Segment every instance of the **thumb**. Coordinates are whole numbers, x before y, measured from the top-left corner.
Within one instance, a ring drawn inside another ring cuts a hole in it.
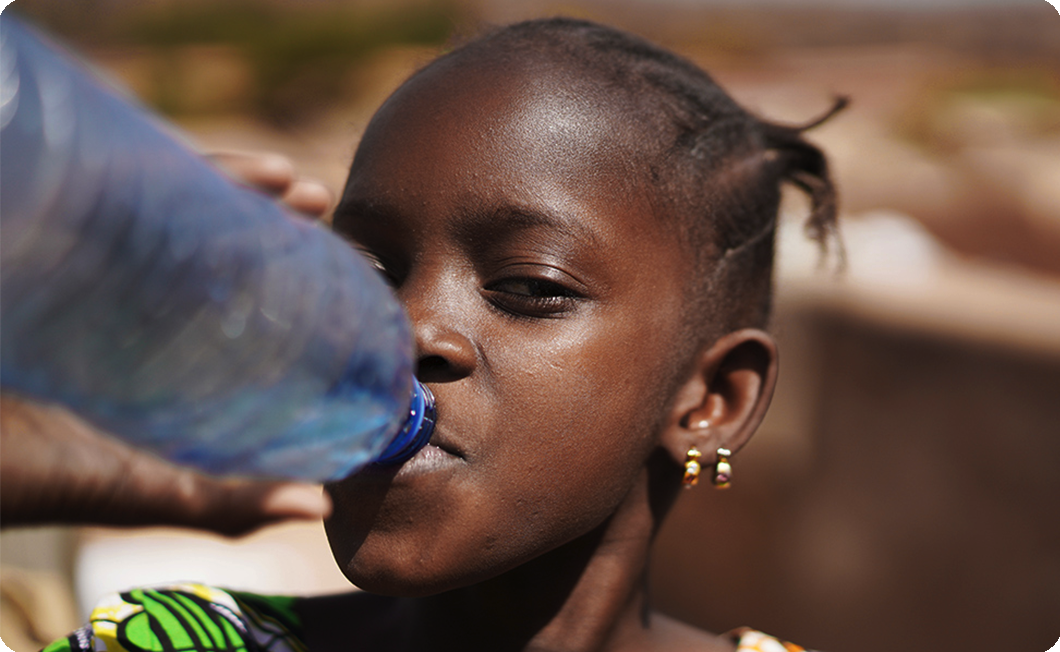
[[[241,536],[266,525],[291,520],[321,520],[331,514],[331,502],[320,486],[294,482],[218,479],[187,470],[190,486],[181,489],[169,504],[176,510],[172,517],[173,524],[211,531],[228,536]]]

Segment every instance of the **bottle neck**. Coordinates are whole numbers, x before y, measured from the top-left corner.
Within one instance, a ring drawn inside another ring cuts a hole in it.
[[[428,388],[414,378],[412,392],[412,398],[409,415],[402,429],[393,440],[375,460],[376,465],[398,465],[409,459],[429,442],[436,420],[435,398]]]

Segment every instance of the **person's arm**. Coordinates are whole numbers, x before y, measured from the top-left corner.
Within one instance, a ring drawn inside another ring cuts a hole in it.
[[[318,486],[298,483],[213,478],[169,463],[139,451],[101,433],[66,410],[13,395],[0,395],[0,527],[53,523],[121,525],[171,525],[198,528],[233,536],[243,534],[270,523],[291,519],[318,519],[330,513],[330,501]],[[331,194],[319,183],[297,179],[288,160],[273,155],[222,154],[211,158],[238,179],[279,197],[300,212],[314,219],[323,216],[331,205]]]
[[[0,396],[0,524],[4,527],[41,524],[166,525],[192,527],[234,536],[244,534],[264,525],[288,519],[317,519],[330,513],[330,503],[319,487],[305,484],[213,478],[189,469],[181,468],[130,447],[99,432],[61,407],[42,405],[20,397],[5,395]]]

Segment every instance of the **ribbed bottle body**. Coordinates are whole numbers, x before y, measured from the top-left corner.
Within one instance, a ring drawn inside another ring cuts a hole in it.
[[[5,390],[64,404],[104,430],[175,461],[215,472],[323,480],[341,477],[373,460],[408,417],[413,375],[411,337],[403,311],[381,278],[348,244],[322,226],[291,215],[266,196],[232,182],[182,143],[151,115],[107,89],[7,15],[0,20],[0,127],[0,340],[0,379]]]

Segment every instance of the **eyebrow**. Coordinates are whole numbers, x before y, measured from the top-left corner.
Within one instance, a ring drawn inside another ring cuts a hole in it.
[[[520,232],[534,230],[546,230],[560,236],[564,236],[568,242],[572,240],[580,246],[594,248],[601,246],[600,238],[592,229],[571,217],[557,212],[519,205],[506,204],[482,210],[472,210],[464,213],[452,228],[454,234],[459,240],[469,244],[490,244],[494,240],[504,238]]]
[[[571,217],[558,212],[540,209],[523,205],[504,204],[499,206],[468,209],[459,214],[450,228],[451,233],[460,241],[472,245],[490,245],[499,240],[520,232],[532,230],[547,230],[585,247],[596,248],[602,245],[600,238],[591,228]],[[402,212],[388,205],[364,199],[351,199],[340,203],[333,214],[333,228],[341,234],[347,233],[346,220],[355,217],[367,217],[374,220],[391,220],[402,221]]]
[[[360,199],[347,200],[342,198],[332,214],[332,229],[340,234],[349,235],[349,228],[346,221],[356,217],[370,217],[374,219],[385,219],[397,217],[398,213],[388,207],[371,201]]]

